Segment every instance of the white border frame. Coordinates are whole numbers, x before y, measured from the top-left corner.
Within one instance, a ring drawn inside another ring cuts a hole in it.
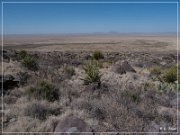
[[[177,39],[177,79],[178,77],[178,55],[179,49],[178,44],[179,30],[179,18],[178,14],[179,10],[178,8],[179,6],[179,2],[7,2],[3,1],[1,2],[2,6],[2,27],[2,36],[1,34],[2,40],[2,48],[1,46],[2,55],[1,53],[2,57],[1,58],[2,62],[1,67],[2,65],[2,75],[4,74],[3,65],[3,30],[4,32],[3,25],[4,27],[3,20],[3,14],[4,16],[3,9],[3,4],[14,4],[12,3],[26,4],[30,3],[32,4],[36,4],[40,3],[49,4],[57,3],[62,4],[71,4],[69,3],[76,4],[94,4],[92,3],[101,4],[119,3],[124,4],[149,4],[147,3],[156,4],[160,3],[165,4],[176,4],[177,6]],[[69,134],[70,133],[88,133],[115,133],[126,134],[126,133],[133,134],[131,133],[142,134],[148,133],[157,134],[157,133],[164,134],[171,133],[176,134],[174,133],[179,133],[178,130],[178,124],[179,126],[178,117],[178,99],[179,101],[178,94],[178,86],[179,80],[177,80],[177,113],[177,132],[4,132],[3,129],[3,110],[4,106],[3,97],[3,77],[2,79],[2,97],[1,96],[2,100],[2,109],[1,111],[2,115],[2,119],[1,123],[2,127],[2,134],[23,134],[27,133],[32,134],[32,133],[36,134],[40,133],[39,134],[45,133],[44,134],[54,133],[53,134],[65,133]]]

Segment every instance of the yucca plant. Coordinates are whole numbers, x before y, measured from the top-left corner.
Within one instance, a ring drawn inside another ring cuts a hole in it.
[[[84,80],[84,84],[97,83],[100,85],[101,83],[101,77],[98,66],[98,63],[94,61],[89,61],[83,68],[85,72],[86,75],[85,75],[84,79],[81,80]]]

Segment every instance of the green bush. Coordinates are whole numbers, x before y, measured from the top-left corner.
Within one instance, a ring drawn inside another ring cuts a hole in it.
[[[25,58],[28,54],[25,50],[22,50],[16,54],[16,58],[17,60],[21,60]]]
[[[38,70],[38,68],[37,57],[29,54],[24,50],[20,50],[22,51],[17,52],[15,58],[16,56],[16,60],[20,61],[22,65],[26,67],[28,69],[34,71]]]
[[[93,59],[97,60],[105,58],[104,57],[104,56],[101,51],[95,51],[93,54]]]
[[[28,69],[34,71],[38,70],[38,67],[37,58],[36,58],[32,56],[28,55],[22,59],[22,65],[23,65]]]
[[[164,72],[163,79],[165,82],[170,83],[175,83],[173,82],[177,81],[177,66],[173,66],[175,67],[172,67],[168,69]]]
[[[84,79],[83,79],[85,84],[96,83],[98,83],[100,86],[101,82],[101,77],[97,63],[98,62],[90,61],[83,67],[83,68],[85,72],[86,75]]]
[[[45,99],[51,102],[52,102],[59,99],[59,96],[58,91],[55,87],[54,85],[49,82],[45,81],[40,81],[38,82],[34,85],[35,86],[30,87],[27,91],[28,96],[30,97],[34,97],[36,99]]]

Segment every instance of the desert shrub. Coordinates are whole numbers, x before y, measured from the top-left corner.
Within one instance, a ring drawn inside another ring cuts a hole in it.
[[[38,70],[38,67],[37,58],[36,58],[32,56],[29,55],[27,56],[24,58],[23,57],[22,63],[24,66],[30,70],[34,71]]]
[[[102,52],[100,51],[95,51],[93,54],[93,59],[97,60],[105,58],[104,57],[104,56]]]
[[[16,54],[16,58],[17,60],[21,60],[25,58],[28,54],[25,50],[22,50]]]
[[[58,91],[55,87],[54,85],[49,82],[45,81],[41,81],[37,82],[34,86],[30,87],[27,91],[28,96],[30,97],[34,97],[36,99],[45,99],[51,102],[56,101],[54,100],[58,100],[59,96]]]
[[[97,63],[96,63],[93,61],[89,61],[83,68],[85,72],[86,75],[84,79],[83,79],[85,84],[96,83],[98,83],[100,86],[101,82],[101,77]]]
[[[163,80],[168,83],[174,83],[177,79],[177,67],[175,66],[173,67],[172,67],[166,70],[163,77]]]
[[[20,61],[22,65],[26,67],[26,68],[30,70],[35,71],[38,69],[37,57],[33,55],[28,54],[25,50],[21,50],[20,52],[16,52],[16,56],[15,54],[16,60]]]
[[[105,120],[107,123],[112,124],[114,129],[117,131],[121,132],[128,131],[128,132],[131,131],[135,132],[142,131],[143,124],[144,124],[143,120],[133,113],[132,112],[129,108],[134,108],[136,107],[130,107],[128,108],[127,106],[121,103],[122,102],[124,102],[121,96],[122,95],[113,94],[115,95],[110,95],[113,97],[108,98],[109,96],[102,97],[102,99],[98,101],[101,102],[100,106],[102,107],[100,108],[105,108]],[[118,95],[121,99],[120,101],[116,99]],[[130,103],[129,106],[131,106],[134,104]]]

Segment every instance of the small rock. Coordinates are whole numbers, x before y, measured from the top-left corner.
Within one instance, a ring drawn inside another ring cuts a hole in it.
[[[160,62],[161,65],[166,65],[168,63],[164,62]]]
[[[10,119],[9,123],[10,122],[15,122],[16,120],[17,119],[14,118]]]
[[[122,69],[123,67],[125,71],[130,72],[136,72],[131,66],[128,62],[129,61],[126,61],[122,62]]]
[[[123,61],[120,65],[120,62],[116,63],[112,68],[111,70],[116,73],[123,74],[125,74],[127,72],[132,72],[136,73],[137,72],[133,69],[135,68],[132,68],[130,64],[129,65],[128,61]]]
[[[124,70],[125,69],[120,66],[116,65],[114,66],[113,66],[111,70],[116,73],[123,74],[125,74],[127,72]]]

